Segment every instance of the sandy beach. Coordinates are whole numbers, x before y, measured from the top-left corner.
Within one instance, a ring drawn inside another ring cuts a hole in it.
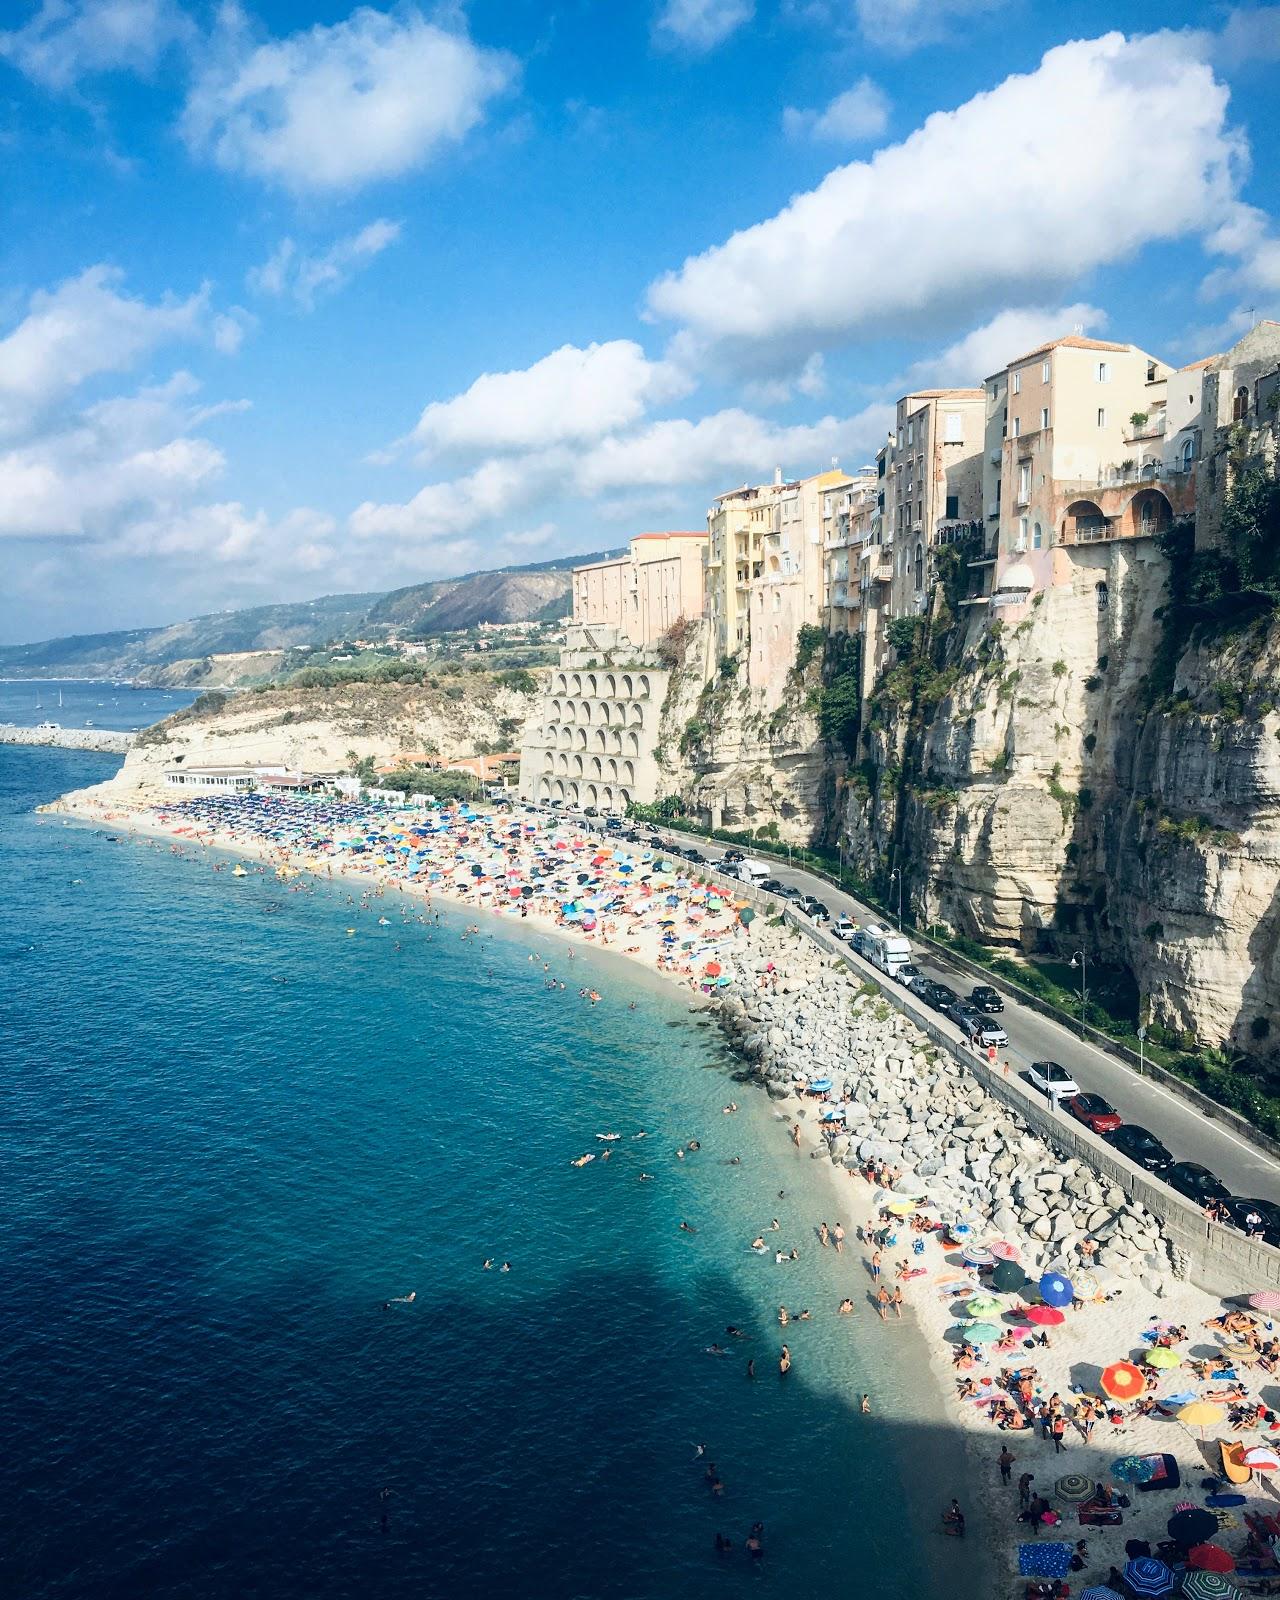
[[[953,1430],[963,1451],[963,1486],[955,1486],[956,1461],[920,1463],[917,1523],[936,1537],[943,1568],[954,1549],[941,1516],[954,1493],[964,1515],[964,1570],[977,1558],[990,1563],[970,1591],[1023,1597],[1029,1580],[1018,1575],[1019,1546],[1035,1543],[1079,1557],[1060,1577],[1073,1595],[1111,1580],[1114,1594],[1137,1539],[1181,1574],[1188,1547],[1161,1546],[1176,1507],[1206,1502],[1205,1480],[1221,1475],[1221,1440],[1264,1446],[1280,1431],[1268,1408],[1280,1401],[1269,1314],[1257,1313],[1241,1334],[1205,1325],[1222,1316],[1224,1304],[1187,1283],[1173,1281],[1158,1299],[1134,1280],[1071,1296],[1059,1320],[1023,1322],[1017,1308],[1042,1307],[1034,1242],[1007,1236],[1008,1254],[1026,1259],[1029,1278],[1021,1293],[996,1294],[983,1314],[1002,1334],[1001,1348],[975,1344],[956,1366],[972,1298],[991,1295],[990,1267],[968,1268],[936,1225],[943,1218],[895,1172],[864,1173],[876,1164],[836,1161],[817,1118],[828,1097],[800,1076],[789,1094],[769,1086],[781,1113],[777,1134],[820,1163],[830,1182],[831,1224],[843,1223],[852,1311],[868,1340],[884,1344],[887,1362],[906,1361],[929,1375],[916,1389],[917,1421]],[[577,940],[683,985],[694,1003],[804,988],[795,933],[748,919],[714,886],[659,870],[653,854],[538,819],[459,816],[437,832],[415,836],[414,855],[400,848],[412,822],[376,823],[372,849],[308,848],[306,839],[275,840],[176,806],[136,810],[89,791],[48,809],[180,850],[229,852],[215,869],[235,872],[232,856],[288,879],[303,872],[347,883],[355,911],[371,916],[401,894],[423,907],[436,897],[477,916]],[[1242,1502],[1211,1508],[1219,1529],[1206,1540],[1228,1554],[1203,1560],[1244,1564],[1252,1552],[1267,1571],[1276,1571],[1268,1540],[1249,1543],[1246,1516],[1280,1512],[1270,1475],[1259,1469],[1239,1489]],[[1134,1480],[1145,1468],[1111,1469],[1124,1458],[1166,1457],[1176,1460],[1181,1487],[1146,1490]],[[1100,1383],[1104,1367],[1131,1360],[1148,1379],[1129,1401],[1109,1401]],[[1220,1406],[1221,1417],[1199,1427],[1179,1420],[1177,1412],[1192,1399]],[[1020,1521],[1020,1477],[1047,1503],[1031,1523]],[[999,1428],[991,1415],[997,1396],[1028,1418],[1025,1426]],[[1241,1592],[1280,1592],[1268,1579],[1239,1574],[1232,1580]],[[880,1326],[874,1297],[879,1284],[902,1293],[900,1308],[884,1307]],[[1063,1415],[1057,1444],[1039,1413],[1043,1405]],[[1098,1486],[1130,1503],[1098,1512]],[[1029,1371],[1026,1398],[1018,1398],[1012,1373]],[[1098,1397],[1098,1416],[1088,1425],[1084,1397]],[[998,1460],[1003,1444],[1012,1456],[1006,1484]],[[556,874],[539,877],[534,870],[549,860]],[[505,861],[493,852],[499,838],[508,842]],[[1148,1363],[1158,1343],[1169,1352]]]

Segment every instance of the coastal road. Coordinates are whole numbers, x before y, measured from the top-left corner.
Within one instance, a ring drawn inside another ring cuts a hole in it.
[[[1030,1098],[1044,1100],[1024,1079],[1030,1062],[1048,1059],[1063,1064],[1084,1091],[1102,1094],[1126,1120],[1147,1127],[1171,1152],[1175,1160],[1195,1161],[1211,1170],[1234,1195],[1280,1203],[1280,1163],[1161,1084],[1139,1075],[1136,1069],[1073,1033],[1070,1029],[1004,995],[1005,1010],[999,1018],[1009,1036],[1009,1045],[999,1055],[1010,1060]],[[812,873],[768,857],[767,862],[776,880],[813,894],[827,906],[834,917],[843,911],[858,922],[881,922],[881,915]],[[915,966],[964,995],[978,982],[926,948],[912,954]],[[727,847],[699,836],[663,829],[661,837],[696,846],[710,862],[719,862]],[[892,982],[886,975],[878,975],[885,986]]]

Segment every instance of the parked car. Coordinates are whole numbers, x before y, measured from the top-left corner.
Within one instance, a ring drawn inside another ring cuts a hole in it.
[[[763,891],[775,894],[781,894],[784,887],[780,881],[769,877],[757,886]]]
[[[1125,1123],[1107,1135],[1107,1142],[1147,1171],[1158,1174],[1163,1173],[1173,1162],[1172,1155],[1150,1131],[1138,1125]]]
[[[1028,1078],[1034,1088],[1047,1095],[1060,1100],[1077,1095],[1082,1091],[1064,1066],[1052,1061],[1033,1062],[1028,1069]]]
[[[1008,1043],[1008,1035],[1002,1025],[979,1011],[968,1011],[965,1025],[967,1034],[972,1043],[984,1049],[1005,1047]]]
[[[1256,1199],[1228,1197],[1222,1203],[1232,1225],[1252,1236],[1261,1236],[1265,1241],[1274,1245],[1280,1243],[1280,1204]]]
[[[954,997],[938,1008],[946,1016],[962,1028],[967,1028],[968,1019],[975,1014],[969,1006],[967,1001],[958,996]]]
[[[988,985],[977,985],[972,990],[969,996],[969,1002],[975,1010],[994,1014],[1003,1012],[1004,1006],[1002,998],[995,989]]]
[[[615,816],[611,816],[606,819],[605,825],[608,830],[619,831],[623,828],[623,820]]]
[[[1197,1163],[1185,1161],[1174,1163],[1161,1173],[1162,1181],[1203,1206],[1211,1200],[1225,1200],[1230,1198],[1230,1191],[1208,1169]]]
[[[909,982],[908,987],[909,991],[927,1005],[934,1006],[934,993],[943,987],[934,980],[925,975],[921,974]]]
[[[842,912],[836,918],[831,930],[834,935],[843,941],[847,941],[852,938],[853,933],[857,925],[847,914]]]
[[[1079,1093],[1065,1101],[1065,1110],[1097,1134],[1106,1134],[1121,1126],[1123,1119],[1105,1099],[1099,1095],[1090,1093]]]
[[[598,808],[589,805],[583,808],[582,816],[596,818],[599,814]]]
[[[830,920],[830,912],[824,903],[809,895],[801,903],[801,908],[813,921],[824,922]]]
[[[932,993],[926,996],[927,1003],[940,1012],[946,1014],[947,1008],[958,1000],[957,993],[947,985],[935,982],[932,986]]]
[[[914,980],[925,976],[920,969],[908,963],[899,967],[894,975],[897,981],[910,989]]]
[[[792,902],[801,901],[805,898],[802,891],[790,885],[782,885],[778,891],[777,891],[782,898]]]
[[[702,852],[695,848],[690,847],[683,852],[684,858],[691,863],[696,864],[706,864],[706,857]]]
[[[730,864],[735,864],[745,859],[745,854],[742,850],[735,848],[731,848],[724,851],[722,858],[723,861]]]

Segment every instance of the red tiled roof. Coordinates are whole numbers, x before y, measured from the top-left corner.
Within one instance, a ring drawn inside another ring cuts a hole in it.
[[[1059,347],[1120,352],[1126,352],[1136,348],[1128,344],[1097,340],[1074,334],[1070,334],[1046,342],[1010,362],[1008,366],[1015,366],[1038,355]]]

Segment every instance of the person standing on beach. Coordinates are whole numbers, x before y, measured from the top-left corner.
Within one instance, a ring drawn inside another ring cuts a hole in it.
[[[1034,1474],[1030,1472],[1023,1472],[1018,1481],[1019,1506],[1024,1509],[1029,1506],[1031,1498],[1031,1487],[1034,1481]]]
[[[833,1234],[834,1243],[837,1254],[841,1254],[843,1250],[843,1245],[845,1236],[843,1228],[840,1222],[837,1222],[834,1227]]]
[[[870,1270],[873,1281],[878,1282],[880,1277],[882,1260],[880,1251],[876,1250],[871,1256],[870,1265]]]
[[[1066,1428],[1066,1417],[1061,1411],[1052,1417],[1051,1426],[1051,1433],[1056,1454],[1065,1451],[1064,1437]]]
[[[829,1230],[826,1221],[821,1221],[818,1232],[821,1245],[825,1248],[829,1242]]]
[[[1002,1445],[1001,1451],[997,1461],[999,1467],[1002,1483],[1007,1486],[1011,1481],[1011,1468],[1017,1458],[1009,1450],[1007,1445]]]
[[[887,1321],[887,1313],[890,1297],[887,1288],[882,1284],[877,1292],[877,1305],[878,1313],[882,1322]]]
[[[894,1289],[891,1302],[896,1316],[900,1321],[902,1315],[902,1307],[904,1303],[904,1298],[901,1286],[897,1285]]]

